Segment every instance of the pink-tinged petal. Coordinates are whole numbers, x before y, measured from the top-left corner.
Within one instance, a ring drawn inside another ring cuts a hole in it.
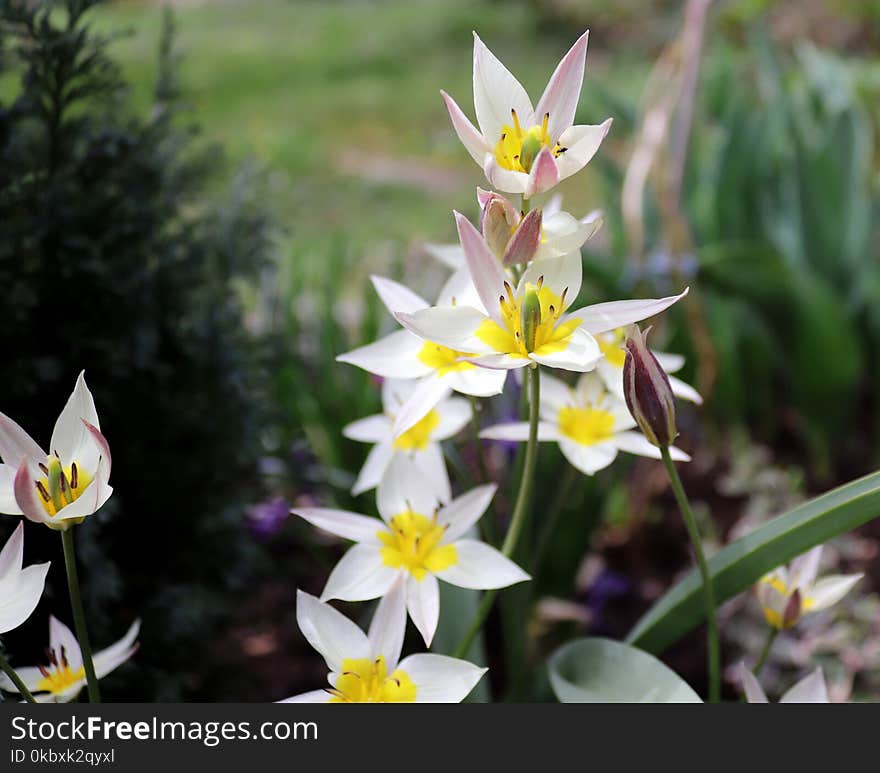
[[[441,93],[457,136],[473,159],[478,165],[482,165],[484,156],[490,149],[480,132],[476,129],[451,96],[441,89]]]
[[[551,137],[558,138],[573,122],[583,83],[589,32],[585,31],[559,63],[548,83],[535,109],[535,122],[541,122],[545,114],[549,114],[548,130]]]
[[[817,576],[823,551],[823,545],[818,545],[807,552],[799,556],[792,561],[790,565],[790,580],[792,588],[799,588],[805,591],[813,585]]]
[[[5,591],[0,597],[0,635],[16,628],[28,619],[38,604],[44,589],[46,577],[50,566],[50,561],[42,564],[28,566],[15,578],[17,587],[11,595]]]
[[[371,280],[377,293],[385,306],[392,315],[397,311],[411,313],[429,307],[430,304],[413,291],[398,282],[380,276],[372,275]]]
[[[498,164],[494,154],[487,153],[482,166],[487,179],[498,190],[513,194],[524,194],[529,184],[529,175],[523,172],[506,169]]]
[[[62,650],[63,650],[71,670],[76,671],[82,664],[81,651],[77,640],[70,628],[50,614],[49,625],[49,646],[56,654],[60,662]]]
[[[493,484],[486,484],[470,490],[452,501],[437,513],[437,523],[447,527],[442,540],[443,545],[455,541],[464,535],[485,513],[497,490],[497,486]]]
[[[601,350],[593,337],[580,326],[573,331],[565,342],[564,348],[559,349],[557,344],[546,344],[533,351],[530,356],[532,360],[549,367],[558,368],[575,372],[586,372],[593,369],[602,356]]]
[[[495,350],[474,335],[478,329],[488,318],[483,312],[468,306],[434,307],[411,314],[399,313],[394,316],[402,326],[424,340],[440,344],[458,351],[489,354]],[[494,306],[498,307],[498,298]]]
[[[499,299],[505,293],[504,286],[506,277],[501,263],[492,253],[479,231],[460,213],[454,212],[460,240],[471,277],[477,292],[486,310],[493,319],[500,321]]]
[[[572,126],[563,133],[557,142],[566,150],[557,157],[557,164],[560,180],[566,179],[582,169],[593,157],[611,128],[613,119],[609,118],[600,125],[590,125]]]
[[[325,508],[292,508],[291,513],[302,518],[315,527],[330,533],[358,543],[379,544],[378,531],[385,531],[385,525],[381,520],[347,511]]]
[[[411,678],[416,687],[415,702],[432,704],[451,703],[460,703],[467,697],[488,669],[476,666],[467,661],[456,659],[448,656],[426,653],[407,656],[398,666]]]
[[[545,147],[538,154],[533,163],[529,173],[524,195],[527,199],[545,192],[555,187],[561,178],[556,159],[550,149]]]
[[[94,514],[105,504],[112,494],[113,488],[108,485],[107,478],[106,462],[100,461],[94,478],[80,494],[78,498],[58,511],[55,516],[47,521],[49,523],[53,522],[60,523],[73,519],[79,519]]]
[[[542,211],[538,209],[533,209],[525,216],[519,226],[510,239],[503,254],[502,262],[505,266],[528,263],[534,258],[540,244],[542,224]]]
[[[7,576],[20,573],[23,563],[23,522],[20,522],[9,538],[0,552],[0,584]],[[3,596],[0,596],[0,604],[3,600]]]
[[[530,359],[524,356],[514,355],[503,353],[493,353],[480,355],[466,358],[466,361],[470,362],[482,368],[506,371],[521,368],[530,364]]]
[[[617,456],[617,446],[612,442],[605,442],[592,445],[584,445],[564,436],[559,439],[560,450],[567,460],[577,469],[587,475],[592,475],[610,465]]]
[[[343,427],[342,432],[344,437],[360,442],[371,443],[379,443],[390,439],[390,420],[383,414],[376,414],[353,422]]]
[[[829,703],[830,699],[822,670],[819,666],[815,671],[797,683],[780,698],[780,703]]]
[[[44,461],[47,455],[33,439],[16,422],[0,412],[0,460],[9,465],[17,465],[24,456],[36,464]]]
[[[298,626],[308,642],[324,659],[331,672],[341,671],[343,660],[348,659],[371,658],[371,648],[368,638],[357,625],[331,606],[315,597],[298,589],[296,614]]]
[[[463,588],[487,590],[506,587],[532,579],[527,573],[497,550],[482,542],[470,539],[461,539],[454,543],[456,550],[456,562],[436,575],[440,579]]]
[[[686,288],[681,294],[658,299],[644,299],[615,301],[592,305],[569,313],[566,317],[582,319],[581,327],[590,333],[597,334],[647,319],[663,311],[687,295],[690,288]]]
[[[51,522],[51,519],[43,505],[43,502],[36,488],[35,483],[37,477],[28,460],[23,458],[15,475],[14,484],[15,501],[25,517],[34,522],[39,523]]]
[[[474,33],[473,87],[474,93],[474,103],[477,120],[486,143],[491,149],[500,139],[503,126],[512,124],[511,110],[515,110],[521,125],[528,127],[532,124],[533,112],[531,102],[525,90],[519,82]]]
[[[106,476],[109,481],[112,464],[112,458],[108,442],[99,429],[84,418],[82,421],[86,429],[93,439],[96,445],[98,452],[98,460],[102,460],[106,469]],[[86,469],[89,469],[88,460],[86,459],[82,462]]]
[[[372,618],[368,632],[368,636],[372,649],[372,658],[384,657],[389,674],[394,671],[400,656],[405,633],[407,613],[406,606],[406,575],[401,571],[387,593],[382,597]]]
[[[389,591],[398,575],[398,570],[383,564],[379,546],[359,543],[350,548],[343,556],[331,572],[321,596],[322,603],[333,598],[348,601],[363,601],[379,598]]]
[[[83,370],[79,375],[74,389],[57,420],[52,435],[49,452],[58,454],[60,459],[66,464],[78,459],[82,454],[83,446],[92,446],[90,432],[86,427],[86,423],[100,429],[100,425],[92,395],[85,382]]]
[[[421,581],[416,580],[411,574],[407,579],[407,586],[406,591],[408,612],[417,629],[422,636],[426,646],[430,646],[439,620],[439,590],[437,580],[433,574],[427,573]]]
[[[744,663],[740,663],[737,669],[737,674],[745,692],[746,698],[749,703],[768,703],[767,697],[763,689],[751,670],[746,667]]]
[[[423,418],[445,398],[449,396],[451,388],[447,380],[438,376],[435,371],[419,382],[417,387],[399,409],[396,414],[392,428],[392,434],[395,439],[411,428]]]
[[[431,372],[431,368],[420,361],[418,355],[425,343],[407,330],[398,330],[374,342],[337,356],[335,361],[355,365],[370,373],[386,378],[418,378]]]

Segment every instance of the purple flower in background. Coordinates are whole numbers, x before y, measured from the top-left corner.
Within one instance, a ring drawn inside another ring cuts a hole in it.
[[[265,501],[248,508],[247,517],[249,527],[255,535],[261,538],[269,538],[278,532],[289,515],[290,507],[286,500],[279,496],[270,500]]]
[[[603,620],[603,614],[607,603],[614,598],[625,595],[631,591],[633,587],[631,580],[621,573],[606,569],[600,572],[587,591],[586,606],[590,611],[593,622],[592,628],[594,632],[598,633],[605,630],[605,624]]]

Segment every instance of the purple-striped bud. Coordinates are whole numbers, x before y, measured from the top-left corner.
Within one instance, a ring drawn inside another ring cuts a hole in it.
[[[654,355],[647,347],[644,333],[635,325],[628,327],[625,345],[626,352],[623,373],[624,395],[628,409],[650,443],[659,447],[669,447],[677,436],[673,395],[668,377]]]

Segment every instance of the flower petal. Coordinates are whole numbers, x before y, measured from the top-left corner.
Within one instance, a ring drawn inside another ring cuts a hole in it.
[[[443,286],[439,294],[435,305],[440,307],[469,306],[485,313],[485,309],[474,285],[468,267],[464,262],[464,254],[459,245],[462,257],[462,264],[458,266]]]
[[[422,450],[414,453],[412,458],[418,469],[414,482],[420,485],[434,495],[440,503],[447,503],[451,498],[451,485],[442,450],[439,444],[435,442],[431,442]],[[419,512],[432,512],[428,510]]]
[[[82,664],[82,659],[80,647],[76,638],[70,629],[56,618],[50,615],[49,624],[49,646],[57,654],[59,661],[63,650],[71,670],[76,671]]]
[[[515,422],[513,423],[503,423],[483,429],[480,433],[480,437],[484,439],[521,442],[527,441],[529,434],[529,422]],[[558,429],[551,423],[538,421],[538,440],[542,442],[547,441],[557,441],[559,437]]]
[[[379,519],[341,510],[325,508],[292,508],[291,513],[302,518],[315,527],[354,542],[378,545],[379,541],[377,532],[385,530],[384,523]]]
[[[488,669],[478,667],[468,662],[442,655],[424,653],[409,656],[399,663],[399,668],[407,674],[416,686],[416,703],[460,703],[473,689]]]
[[[337,356],[336,361],[354,365],[368,372],[385,378],[404,379],[421,377],[431,372],[431,368],[420,361],[418,355],[424,345],[421,339],[406,330],[398,330],[374,342]]]
[[[322,603],[333,598],[348,601],[363,601],[378,598],[386,594],[393,584],[398,574],[397,570],[383,564],[379,545],[358,543],[351,547],[343,556],[331,572],[321,596]]]
[[[503,126],[510,125],[512,121],[511,110],[515,110],[522,125],[529,126],[533,119],[533,109],[529,98],[525,90],[519,82],[485,45],[474,32],[473,86],[476,117],[483,136],[488,146],[492,147],[500,140]]]
[[[392,315],[399,311],[410,313],[429,307],[431,305],[414,292],[396,281],[375,275],[371,275],[371,280],[377,293],[385,306]]]
[[[690,385],[674,376],[668,375],[668,378],[672,392],[676,397],[693,403],[697,405],[702,405],[703,399],[699,392]]]
[[[482,312],[469,306],[458,306],[454,307],[434,307],[411,314],[401,313],[394,316],[406,328],[424,340],[435,342],[458,351],[473,352],[480,354],[494,353],[493,349],[475,335],[477,329],[489,318]]]
[[[432,514],[438,505],[438,497],[432,487],[425,485],[420,469],[412,458],[404,454],[396,454],[389,465],[377,491],[377,508],[383,520],[387,523],[395,516],[410,508],[415,512],[422,514]]]
[[[447,527],[442,542],[447,543],[453,542],[466,533],[485,513],[497,489],[496,484],[485,484],[472,489],[452,501],[438,512],[437,519],[438,523]]]
[[[482,166],[484,154],[491,150],[481,134],[471,122],[450,95],[441,89],[441,93],[455,131],[460,140],[476,163]]]
[[[427,573],[420,582],[411,575],[407,577],[406,584],[407,608],[411,619],[422,636],[426,646],[430,645],[436,630],[439,618],[439,590],[436,578],[431,573]]]
[[[790,564],[790,583],[792,589],[798,588],[805,592],[812,586],[817,577],[823,551],[823,546],[819,545],[795,558]]]
[[[575,406],[576,402],[574,391],[567,383],[545,372],[541,377],[540,392],[540,400],[542,405],[550,408],[555,412],[564,407],[571,406]]]
[[[575,329],[564,342],[543,345],[530,354],[531,359],[546,366],[578,372],[585,372],[593,369],[602,356],[601,351],[595,339],[582,326]],[[558,348],[563,343],[565,348]]]
[[[742,685],[748,702],[751,703],[768,703],[768,699],[763,689],[751,670],[746,667],[744,663],[740,663],[737,670],[737,674]]]
[[[503,392],[506,376],[506,371],[475,367],[450,373],[443,377],[454,391],[471,396],[484,397],[494,396]]]
[[[503,192],[515,194],[524,194],[530,183],[530,176],[523,172],[506,169],[498,164],[494,154],[488,152],[484,159],[483,167],[484,173],[491,185]]]
[[[797,683],[780,698],[780,703],[829,703],[830,701],[822,669],[818,667],[815,671]]]
[[[592,475],[610,465],[616,457],[618,449],[614,442],[610,441],[589,445],[584,445],[564,436],[559,439],[560,450],[569,462],[577,469],[587,475]]]
[[[529,365],[529,358],[522,356],[503,353],[491,353],[466,358],[468,361],[482,368],[504,371],[521,368]]]
[[[26,518],[37,523],[45,523],[51,520],[38,493],[34,483],[37,479],[37,475],[28,459],[24,458],[18,468],[13,483],[14,494],[16,503]]]
[[[102,678],[131,658],[138,648],[136,641],[140,628],[140,620],[135,620],[125,635],[118,641],[109,647],[96,653],[94,657],[94,665],[97,678]]]
[[[7,576],[16,575],[21,571],[23,563],[23,536],[24,526],[23,522],[20,522],[6,542],[0,554],[0,584]],[[0,595],[0,603],[2,603],[2,595]]]
[[[443,401],[439,407],[440,421],[432,433],[432,440],[441,441],[452,437],[459,433],[471,420],[473,415],[470,402],[464,399],[456,397],[452,397]]]
[[[436,371],[429,370],[429,374],[417,382],[417,386],[396,413],[392,427],[392,434],[395,439],[411,428],[422,419],[443,400],[451,393],[451,386],[447,380],[437,375]],[[434,437],[440,437],[435,429]]]
[[[544,147],[535,158],[530,169],[525,190],[523,194],[526,199],[547,191],[554,187],[560,181],[561,177],[557,162],[550,148]]]
[[[344,437],[360,442],[371,443],[388,442],[391,432],[391,421],[383,414],[376,414],[355,421],[343,427],[342,432]]]
[[[812,612],[828,608],[844,597],[862,578],[863,574],[837,575],[825,577],[817,581],[807,596],[808,604],[806,611]]]
[[[642,299],[615,301],[593,305],[568,313],[567,318],[578,318],[582,320],[582,328],[591,333],[596,334],[604,332],[649,318],[663,311],[688,294],[689,288],[686,288],[681,294],[658,299]]]
[[[459,237],[473,284],[488,314],[495,320],[500,322],[499,298],[503,295],[506,276],[501,263],[490,250],[483,237],[468,219],[458,212],[454,212]]]
[[[0,596],[0,634],[7,632],[16,628],[28,619],[38,604],[42,596],[48,571],[50,567],[50,562],[28,566],[16,576],[16,586],[14,592],[9,592],[7,587]]]
[[[557,142],[567,150],[557,157],[556,162],[560,180],[566,179],[582,169],[594,156],[611,127],[613,119],[609,118],[599,125],[588,125],[572,126],[561,135]]]
[[[661,459],[660,449],[649,442],[641,433],[633,431],[623,431],[615,434],[613,441],[620,451],[656,459]],[[671,445],[670,454],[673,460],[686,462],[691,461],[691,456]]]
[[[278,701],[280,703],[329,703],[332,696],[326,690],[321,689],[306,692]]]
[[[399,572],[397,578],[387,593],[382,597],[372,618],[368,633],[373,658],[384,656],[389,674],[395,670],[403,644],[407,617],[406,602],[406,576]]]
[[[478,540],[462,539],[454,543],[457,559],[453,565],[436,573],[437,578],[461,587],[481,590],[503,588],[532,578],[512,561],[494,548]]]
[[[378,486],[384,475],[393,457],[393,450],[390,442],[383,442],[374,446],[370,451],[351,490],[352,496],[357,496]]]
[[[22,511],[16,502],[14,484],[15,486],[16,467],[10,464],[0,464],[0,513],[12,515],[21,515]]]
[[[37,464],[45,461],[47,455],[33,439],[16,422],[0,412],[0,458],[5,464],[17,466],[24,457]]]
[[[589,31],[585,31],[559,63],[548,83],[535,109],[535,122],[542,120],[545,114],[549,114],[548,131],[552,138],[559,137],[563,131],[572,125],[580,96],[584,75]]]
[[[296,614],[298,626],[309,643],[324,659],[331,672],[341,671],[343,660],[348,659],[371,658],[371,648],[368,638],[358,626],[328,604],[322,602],[317,598],[298,589]]]
[[[459,244],[442,245],[430,243],[425,243],[423,246],[426,252],[432,257],[454,271],[464,265],[464,254]]]
[[[93,446],[92,435],[83,423],[84,420],[99,430],[100,426],[93,398],[85,382],[83,370],[79,375],[74,389],[57,420],[52,435],[49,453],[55,453],[67,464],[78,459],[79,449],[85,445]]]
[[[527,284],[537,284],[539,279],[543,276],[543,283],[557,295],[561,295],[565,292],[567,305],[570,305],[579,294],[582,282],[582,260],[581,253],[577,250],[557,257],[538,259],[529,264],[518,285],[518,293],[523,291]]]

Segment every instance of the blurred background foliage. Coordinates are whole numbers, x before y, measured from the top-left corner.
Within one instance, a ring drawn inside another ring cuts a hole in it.
[[[616,121],[597,159],[563,187],[566,208],[579,215],[601,206],[607,224],[584,249],[585,302],[692,286],[687,305],[667,315],[654,335],[657,346],[689,356],[684,376],[704,391],[705,406],[681,408],[682,445],[696,456],[685,481],[716,524],[715,545],[805,496],[874,469],[880,460],[880,242],[877,223],[880,200],[880,2],[717,0],[708,7],[668,0],[377,1],[191,0],[172,2],[173,19],[153,2],[4,2],[0,80],[0,281],[4,290],[2,410],[43,437],[83,366],[115,456],[112,506],[80,532],[90,615],[100,647],[140,614],[145,622],[138,660],[107,685],[110,697],[185,699],[277,699],[320,683],[323,671],[294,628],[294,587],[318,593],[342,545],[285,516],[290,503],[320,502],[370,513],[373,497],[347,494],[367,449],[340,436],[342,425],[379,409],[377,382],[333,357],[394,328],[368,286],[371,272],[394,276],[431,298],[445,275],[421,245],[454,241],[453,207],[475,216],[474,186],[484,182],[452,131],[437,91],[444,87],[470,112],[472,28],[536,95],[578,31],[592,29],[579,122]],[[659,464],[623,459],[591,480],[573,476],[554,448],[542,448],[533,544],[542,546],[538,582],[506,595],[531,632],[525,649],[513,652],[500,615],[493,618],[485,639],[496,695],[547,698],[540,665],[548,650],[580,630],[619,636],[689,563],[685,538]],[[850,647],[838,675],[838,697],[871,693],[870,658],[852,655],[852,637],[829,646],[830,616],[811,635],[829,655]],[[12,652],[44,642],[45,615],[66,610],[59,577],[28,626],[7,639]],[[731,663],[759,637],[754,606],[744,602],[725,645]],[[697,636],[668,653],[668,661],[700,690],[703,646]],[[876,528],[836,546],[843,568],[864,568],[876,554]],[[465,439],[447,448],[457,486],[467,486],[478,473]],[[512,450],[495,444],[487,447],[493,478],[506,483]],[[513,393],[485,408],[484,423],[516,410]],[[858,617],[865,642],[880,636],[866,605]],[[35,535],[33,553],[58,558],[56,540]],[[793,638],[769,678],[796,667]],[[663,127],[660,143],[648,141],[653,120]],[[502,489],[497,510],[503,519],[510,499]],[[861,595],[880,582],[875,568]]]

